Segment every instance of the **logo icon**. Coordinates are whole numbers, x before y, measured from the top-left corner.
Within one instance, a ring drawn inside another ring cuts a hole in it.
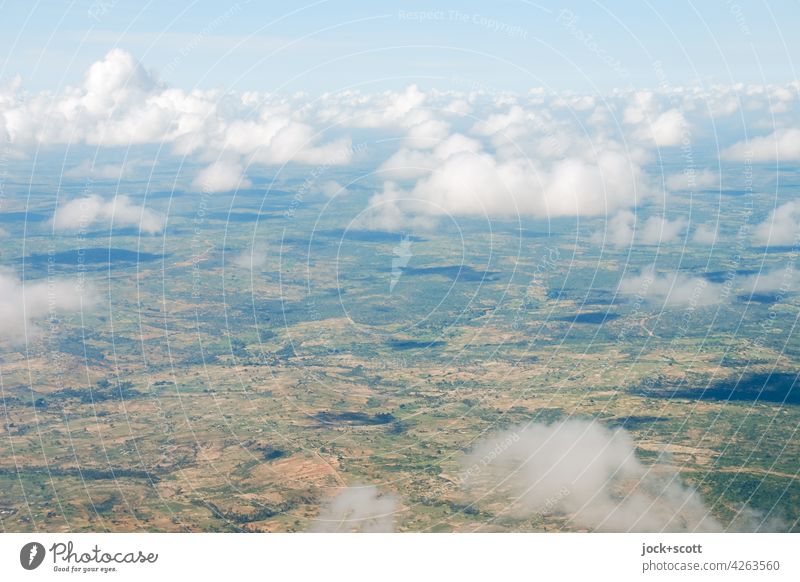
[[[45,557],[45,549],[43,545],[37,542],[30,542],[23,546],[20,552],[20,562],[23,568],[27,570],[33,570],[40,566]]]

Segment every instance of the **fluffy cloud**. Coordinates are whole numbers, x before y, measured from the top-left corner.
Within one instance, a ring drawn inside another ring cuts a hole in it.
[[[81,198],[74,199],[58,207],[51,222],[56,231],[71,231],[83,229],[100,224],[118,228],[123,227],[138,227],[142,232],[151,234],[161,232],[164,228],[166,220],[163,214],[142,206],[136,206],[126,195],[119,195],[109,200],[105,200],[96,194]]]
[[[39,145],[84,143],[101,146],[126,146],[146,144],[172,144],[175,153],[181,155],[195,154],[202,159],[217,159],[223,152],[230,156],[248,156],[248,162],[275,165],[293,162],[308,164],[339,164],[349,162],[352,153],[348,137],[322,143],[319,132],[299,118],[300,113],[287,104],[263,95],[246,94],[232,95],[218,91],[186,91],[164,87],[127,52],[115,48],[88,69],[81,86],[69,88],[57,95],[42,93],[20,98],[18,83],[9,88],[10,95],[0,97],[0,128],[17,147]]]
[[[381,494],[375,486],[355,486],[346,488],[330,501],[328,505],[323,508],[311,529],[315,532],[355,532],[374,533],[393,532],[395,527],[395,514],[397,510],[397,501],[394,496]]]
[[[687,171],[667,176],[665,183],[667,189],[675,191],[694,191],[701,189],[719,187],[720,183],[720,178],[718,173],[707,169],[699,171],[692,170]]]
[[[631,245],[633,240],[634,232],[634,227],[636,220],[636,215],[632,212],[628,210],[623,210],[618,212],[607,221],[605,230],[592,237],[594,241],[600,244],[604,243],[603,239],[612,246],[623,248]]]
[[[681,139],[689,124],[683,114],[674,108],[659,115],[650,123],[643,122],[641,126],[634,134],[637,138],[645,140],[652,139],[656,146],[662,147],[675,146],[681,143]]]
[[[754,242],[759,245],[766,246],[789,246],[795,244],[800,233],[800,202],[791,201],[783,204],[771,212],[767,219],[755,227],[754,234]]]
[[[755,138],[751,140],[736,143],[724,152],[724,156],[728,159],[738,161],[768,162],[773,161],[800,161],[800,129],[790,128],[781,128],[769,135]]]
[[[625,430],[609,430],[593,420],[571,419],[556,424],[533,424],[498,435],[479,446],[467,459],[466,483],[469,488],[482,496],[502,497],[507,500],[507,512],[519,517],[542,516],[559,516],[578,527],[601,531],[624,532],[713,532],[722,531],[723,527],[710,513],[698,493],[683,484],[677,471],[665,466],[646,467],[635,455],[635,442]]]
[[[94,302],[93,295],[76,284],[63,279],[30,282],[20,280],[14,272],[6,268],[0,268],[0,319],[3,323],[0,327],[0,339],[16,344],[36,336],[41,331],[33,324],[37,320],[48,316],[56,318],[67,313],[76,312]]]
[[[795,292],[800,284],[800,274],[790,265],[785,268],[760,272],[756,274],[748,276],[743,279],[741,284],[744,291],[748,293],[781,293],[785,294]]]
[[[725,297],[720,284],[712,283],[701,277],[692,276],[681,272],[663,273],[656,273],[654,265],[644,269],[637,275],[626,275],[619,283],[618,291],[622,294],[642,297],[653,303],[658,303],[665,307],[680,306],[705,306],[720,303]]]
[[[654,216],[647,219],[644,223],[639,234],[640,240],[643,244],[654,245],[674,242],[678,240],[687,227],[688,223],[685,219],[678,219],[671,221],[662,217]]]
[[[247,188],[251,186],[250,181],[244,177],[244,170],[240,163],[220,160],[210,165],[200,172],[191,185],[196,189],[201,191],[210,193],[232,191],[240,188]]]
[[[604,232],[599,233],[593,237],[593,241],[602,244],[604,236],[607,244],[624,249],[632,244],[635,234],[638,243],[649,245],[665,244],[678,241],[689,223],[684,219],[678,219],[671,221],[663,217],[655,216],[646,219],[640,227],[636,228],[637,217],[635,213],[628,210],[623,210],[618,212],[607,221]]]
[[[382,215],[376,218],[386,226],[392,226],[392,220],[386,220],[389,212],[397,217],[395,228],[401,227],[410,215],[512,216],[521,215],[544,217],[602,215],[611,210],[634,205],[638,195],[644,195],[646,180],[642,170],[621,153],[612,150],[599,153],[595,159],[571,157],[538,167],[530,160],[523,158],[500,160],[486,151],[466,151],[460,150],[440,160],[434,158],[426,161],[433,171],[406,190],[393,183],[385,184],[383,192],[371,199],[370,206]],[[396,172],[408,167],[396,163],[388,169]],[[425,168],[420,161],[413,168]]]

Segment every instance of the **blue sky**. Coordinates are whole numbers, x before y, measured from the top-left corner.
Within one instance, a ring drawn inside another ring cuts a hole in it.
[[[306,4],[282,2],[237,2],[223,6],[218,2],[138,2],[107,0],[68,2],[49,0],[38,2],[4,2],[0,11],[0,75],[5,79],[20,73],[28,90],[53,89],[79,83],[87,67],[115,47],[124,48],[171,86],[319,93],[357,86],[364,89],[404,86],[413,81],[423,87],[462,88],[479,85],[489,89],[522,91],[535,86],[584,91],[645,87],[721,83],[784,83],[796,79],[795,61],[800,53],[796,31],[800,13],[795,2],[737,2],[727,1],[658,3],[596,2],[538,3],[521,1],[481,2],[416,2],[362,3],[332,0]]]

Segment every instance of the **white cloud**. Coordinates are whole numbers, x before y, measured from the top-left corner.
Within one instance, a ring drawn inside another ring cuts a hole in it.
[[[126,51],[115,49],[89,68],[81,86],[68,88],[59,94],[41,93],[22,97],[18,85],[11,86],[9,97],[0,96],[0,119],[9,138],[17,147],[40,145],[84,143],[101,146],[126,146],[146,144],[172,144],[174,153],[181,155],[193,154],[205,160],[218,158],[222,153],[231,156],[248,156],[248,163],[275,165],[293,162],[308,164],[339,164],[349,162],[352,153],[348,136],[324,143],[320,132],[301,120],[299,112],[278,98],[251,94],[232,95],[221,91],[187,91],[163,87]],[[101,168],[101,174],[106,173],[112,168]]]
[[[634,134],[638,139],[652,139],[656,146],[661,147],[674,146],[679,145],[684,134],[689,125],[686,119],[682,113],[674,108],[659,115],[650,123],[643,121],[640,127]]]
[[[369,204],[379,211],[395,211],[399,220],[420,214],[432,217],[448,214],[466,216],[514,216],[521,215],[545,217],[600,215],[612,210],[633,206],[638,198],[647,194],[647,181],[642,170],[623,153],[611,150],[601,152],[594,158],[568,157],[540,166],[525,158],[500,160],[485,151],[461,151],[450,154],[433,167],[419,166],[424,170],[433,170],[408,189],[399,188],[396,184],[387,183],[382,193],[373,197]],[[396,174],[409,160],[395,161],[392,169]],[[387,223],[386,216],[380,221]]]
[[[550,425],[536,423],[500,434],[481,445],[466,460],[466,483],[471,490],[491,499],[500,497],[505,500],[507,511],[515,517],[560,516],[571,525],[598,531],[625,532],[718,532],[724,528],[712,515],[697,492],[683,484],[677,470],[664,466],[647,467],[636,458],[634,441],[625,430],[610,430],[597,422],[581,419],[571,419]]]
[[[425,151],[405,147],[400,149],[381,165],[379,170],[394,179],[412,179],[428,175],[439,167],[442,162],[459,153],[477,153],[481,151],[481,144],[477,141],[461,134],[456,133],[441,141],[430,151]]]
[[[743,290],[748,293],[775,293],[780,292],[784,294],[795,292],[800,284],[800,274],[794,269],[792,265],[788,265],[787,267],[768,271],[764,271],[743,278],[741,285]]]
[[[56,231],[71,231],[84,229],[100,224],[106,225],[110,228],[138,227],[142,232],[152,234],[160,232],[164,229],[166,220],[163,214],[142,206],[137,206],[126,195],[119,195],[109,200],[105,200],[96,194],[71,200],[57,208],[51,222]]]
[[[671,221],[662,217],[654,216],[647,219],[639,232],[639,239],[641,243],[649,245],[670,243],[678,240],[687,227],[688,223],[685,219],[678,219]]]
[[[397,510],[397,501],[394,496],[380,493],[375,486],[355,486],[346,488],[333,498],[327,506],[323,508],[310,530],[317,532],[352,532],[375,533],[393,532],[395,527],[395,514]]]
[[[247,188],[251,186],[251,182],[245,177],[243,167],[239,163],[221,160],[211,164],[199,173],[193,182],[192,186],[196,189],[201,191],[210,193],[232,191],[242,188]]]
[[[605,236],[605,241],[612,246],[622,248],[626,248],[631,245],[634,234],[634,227],[636,220],[636,215],[632,212],[628,210],[621,210],[608,220],[604,231],[595,235],[592,239],[598,243],[603,244],[603,236]]]
[[[22,282],[12,270],[0,267],[0,322],[0,339],[9,341],[14,344],[21,343],[38,335],[42,331],[35,325],[35,321],[48,316],[55,318],[77,311],[94,303],[94,297],[92,293],[81,288],[75,283],[62,279],[27,281]]]
[[[668,176],[665,181],[667,189],[675,191],[695,191],[699,189],[703,189],[719,187],[720,183],[720,179],[719,174],[708,169],[697,171],[693,169],[689,169],[686,171]]]
[[[712,305],[722,302],[725,296],[722,292],[721,285],[707,281],[705,278],[688,275],[680,272],[662,273],[656,273],[654,265],[644,269],[637,275],[626,275],[619,283],[618,291],[622,294],[642,297],[653,303],[660,303],[663,307],[682,306],[686,305],[694,307]]]
[[[240,268],[250,270],[258,270],[264,267],[267,261],[267,246],[264,244],[256,244],[248,248],[233,256],[231,260],[232,264]]]
[[[754,232],[754,242],[759,245],[766,246],[787,246],[794,245],[800,234],[800,202],[790,201],[773,210],[766,220],[756,226]]]
[[[605,230],[592,237],[593,242],[603,244],[603,235],[607,244],[620,248],[626,248],[630,246],[635,237],[637,243],[649,245],[677,242],[689,223],[684,219],[677,219],[673,221],[657,216],[651,217],[644,221],[642,225],[636,228],[637,218],[636,214],[628,210],[621,210],[611,217],[605,225]]]
[[[781,128],[769,135],[755,138],[748,141],[742,141],[733,145],[724,152],[724,157],[731,160],[738,161],[766,162],[775,161],[800,161],[800,129],[790,128]]]

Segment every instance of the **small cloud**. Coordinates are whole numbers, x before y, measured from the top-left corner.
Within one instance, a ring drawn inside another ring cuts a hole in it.
[[[201,171],[192,183],[193,187],[203,192],[211,193],[232,191],[242,188],[247,188],[251,186],[251,182],[243,176],[243,167],[239,163],[227,161],[217,161]]]
[[[719,284],[709,282],[706,278],[691,276],[680,272],[664,273],[656,273],[654,265],[643,269],[639,275],[627,275],[620,281],[618,290],[621,294],[632,295],[642,297],[651,302],[660,303],[664,306],[705,306],[720,303],[725,296]]]
[[[393,532],[395,528],[395,514],[397,510],[397,499],[391,495],[381,494],[375,486],[352,486],[345,489],[334,498],[321,511],[318,517],[312,526],[311,531],[316,532],[352,532],[375,533]]]
[[[37,320],[48,316],[57,318],[65,313],[74,313],[94,303],[95,299],[93,293],[66,279],[54,279],[42,281],[23,281],[10,269],[0,267],[0,319],[3,323],[0,327],[0,339],[9,341],[14,344],[21,343],[42,332],[33,324]]]
[[[689,223],[684,219],[678,219],[674,221],[670,221],[666,218],[653,216],[647,219],[639,232],[639,239],[641,243],[649,245],[669,243],[677,241],[685,230]]]
[[[741,284],[744,291],[751,294],[768,293],[775,293],[780,292],[784,294],[793,292],[797,289],[800,282],[800,274],[790,265],[784,268],[761,272],[746,277],[742,280]]]
[[[784,161],[800,161],[800,129],[787,128],[777,130],[769,135],[739,142],[735,144],[723,152],[723,157],[733,161],[767,162]]]
[[[122,195],[116,196],[110,200],[105,200],[96,194],[85,197],[74,199],[58,207],[50,223],[56,231],[74,231],[86,229],[99,223],[104,223],[110,227],[138,227],[142,232],[152,234],[160,232],[164,229],[167,220],[163,214],[147,208],[133,204],[129,197]]]
[[[754,234],[754,242],[759,245],[766,246],[788,246],[796,243],[800,234],[800,203],[791,200],[772,211],[767,219],[755,227]]]
[[[676,109],[671,109],[660,114],[653,118],[644,119],[640,122],[639,127],[634,133],[634,137],[643,141],[652,140],[657,147],[666,147],[679,145],[684,134],[689,125],[682,113]],[[653,119],[649,123],[648,119]]]
[[[630,246],[635,237],[639,243],[649,245],[677,242],[689,223],[684,219],[677,219],[673,221],[657,216],[648,218],[639,228],[635,228],[637,220],[636,214],[628,210],[623,210],[618,212],[606,222],[605,230],[592,236],[594,242],[602,244],[605,236],[605,242],[612,246],[620,248],[626,248]]]
[[[692,168],[683,172],[670,175],[665,179],[665,184],[668,190],[675,191],[694,191],[704,189],[719,187],[720,183],[720,178],[719,174],[708,169],[696,171]]]
[[[632,242],[634,234],[634,227],[636,220],[636,215],[632,212],[628,210],[621,210],[606,222],[606,226],[604,232],[598,233],[593,237],[593,241],[602,244],[604,235],[607,243],[615,247],[622,248],[626,248],[630,246]]]
[[[466,460],[465,484],[481,498],[501,496],[510,500],[506,506],[519,518],[557,516],[580,528],[614,532],[716,532],[724,530],[719,521],[714,518],[698,493],[683,483],[678,472],[666,466],[646,466],[636,456],[636,448],[632,436],[622,429],[612,430],[595,421],[582,419],[570,419],[554,424],[536,423],[502,433],[484,442]]]
[[[250,270],[257,270],[263,268],[267,260],[267,246],[264,244],[257,244],[233,256],[231,260],[232,264],[240,268]]]

